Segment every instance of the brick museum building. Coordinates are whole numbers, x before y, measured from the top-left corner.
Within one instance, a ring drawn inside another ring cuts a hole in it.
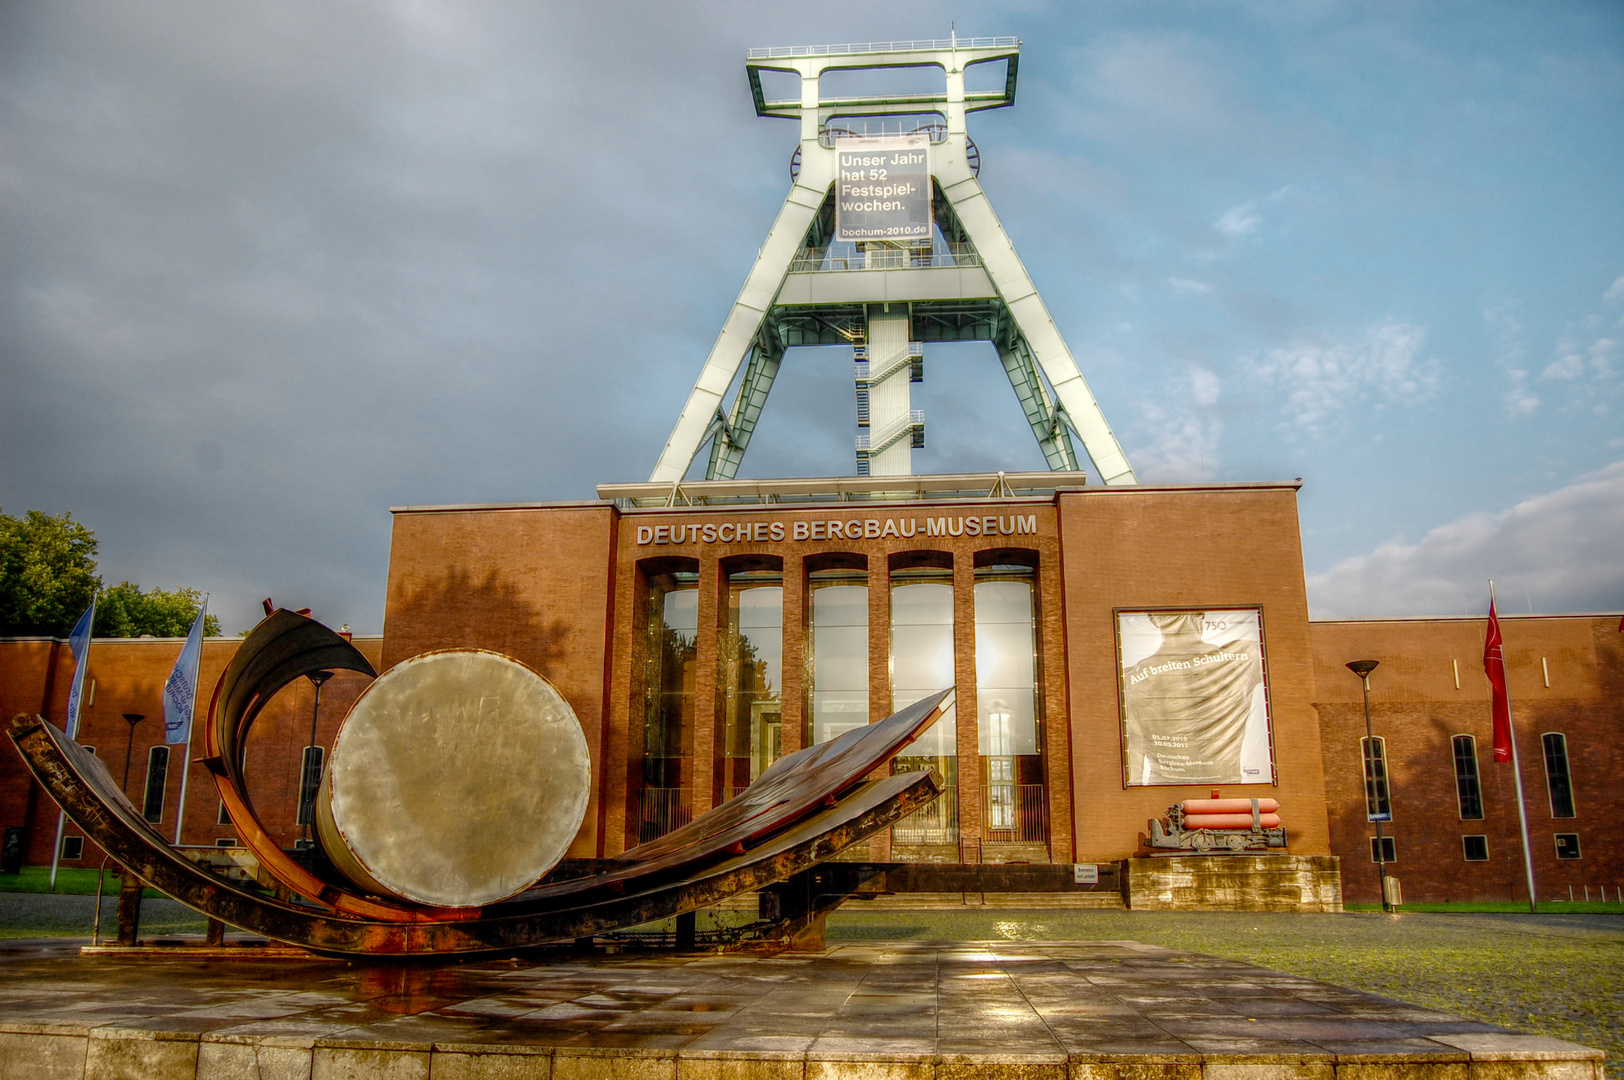
[[[1385,857],[1406,901],[1526,899],[1511,766],[1493,762],[1481,617],[1311,622],[1300,549],[1295,483],[1090,487],[1079,473],[605,485],[594,502],[395,509],[384,634],[355,641],[379,671],[431,648],[480,647],[511,655],[546,676],[571,703],[591,747],[595,797],[570,854],[605,857],[660,834],[734,795],[778,756],[871,721],[949,684],[957,704],[892,767],[936,769],[948,786],[937,802],[850,854],[876,862],[1103,864],[1147,858],[1150,824],[1183,798],[1276,798],[1291,857],[1337,857],[1347,902],[1378,899],[1374,816],[1385,814]],[[1609,826],[1624,810],[1616,779],[1624,770],[1624,639],[1617,614],[1501,617],[1539,899],[1616,897],[1624,866]],[[166,835],[174,832],[182,767],[190,767],[182,845],[234,846],[211,774],[162,742],[159,695],[182,641],[101,639],[90,648],[79,742],[96,748],[135,805]],[[305,756],[321,753],[367,678],[342,671],[324,688],[317,715],[309,683],[285,688],[256,726],[246,759],[255,805],[286,848],[306,834],[297,809]],[[62,723],[74,662],[65,640],[0,639],[0,709]],[[0,818],[29,865],[50,863],[57,812],[9,746],[0,755]],[[239,638],[205,643],[201,688],[215,685]],[[61,865],[96,868],[103,855],[68,825]],[[1373,738],[1367,743],[1361,681],[1343,665],[1359,658],[1380,661],[1370,678]],[[1151,687],[1176,674],[1171,697],[1199,699],[1182,712]],[[1139,714],[1162,718],[1148,737]]]

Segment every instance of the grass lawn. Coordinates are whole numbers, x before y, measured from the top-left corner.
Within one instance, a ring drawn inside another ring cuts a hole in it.
[[[0,893],[52,893],[60,895],[81,895],[94,896],[97,890],[100,871],[93,869],[59,867],[53,889],[49,867],[41,866],[24,867],[16,874],[0,874]],[[119,867],[111,865],[106,869],[103,893],[116,896],[119,888]],[[150,898],[162,897],[161,893],[148,888],[143,894]]]

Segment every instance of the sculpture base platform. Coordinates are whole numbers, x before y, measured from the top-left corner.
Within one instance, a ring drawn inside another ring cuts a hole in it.
[[[1286,854],[1224,854],[1198,855],[1157,855],[1126,860],[1126,904],[1132,910],[1188,910],[1338,912],[1343,911],[1339,859],[1333,856],[1297,856]]]
[[[1126,942],[851,943],[810,955],[560,956],[438,965],[259,960],[248,963],[79,956],[73,945],[10,944],[0,949],[0,1078],[47,1080],[137,1076],[150,1080],[294,1077],[587,1080],[821,1080],[847,1076],[891,1080],[1499,1080],[1602,1080],[1602,1053],[1214,957]]]

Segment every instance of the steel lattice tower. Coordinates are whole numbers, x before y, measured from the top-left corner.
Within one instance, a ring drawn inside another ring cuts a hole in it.
[[[710,444],[706,479],[734,479],[787,347],[823,344],[855,347],[858,425],[869,429],[856,443],[859,474],[909,475],[911,447],[923,446],[924,415],[910,407],[909,384],[923,378],[923,345],[935,341],[983,340],[992,342],[1051,470],[1081,470],[1074,432],[1106,485],[1137,483],[1130,465],[978,181],[979,155],[967,132],[967,113],[1013,105],[1020,41],[1015,38],[953,38],[945,40],[752,49],[745,62],[758,115],[799,119],[802,135],[791,165],[792,187],[668,439],[650,481],[680,482],[703,445]],[[909,134],[928,136],[933,238],[901,244],[835,242],[837,145],[845,138]],[[938,67],[945,73],[945,92],[823,97],[819,79],[832,70]],[[966,69],[1002,60],[1007,65],[1002,89],[965,91]],[[788,72],[799,77],[799,98],[770,100],[763,90],[762,71]],[[729,408],[723,403],[743,364],[745,369]]]

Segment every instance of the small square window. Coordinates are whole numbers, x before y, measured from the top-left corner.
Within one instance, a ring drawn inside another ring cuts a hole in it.
[[[217,848],[233,848],[238,846],[237,838],[233,837],[225,837],[221,838],[217,838],[214,843]]]
[[[61,858],[65,861],[77,861],[83,858],[83,851],[84,837],[63,837]]]
[[[1579,834],[1575,833],[1561,833],[1555,835],[1556,858],[1576,860],[1581,858]]]
[[[1489,857],[1487,835],[1462,835],[1464,857],[1466,861],[1487,861]]]
[[[1396,863],[1396,845],[1395,838],[1388,836],[1380,837],[1380,846],[1378,854],[1378,837],[1369,837],[1371,862]]]

